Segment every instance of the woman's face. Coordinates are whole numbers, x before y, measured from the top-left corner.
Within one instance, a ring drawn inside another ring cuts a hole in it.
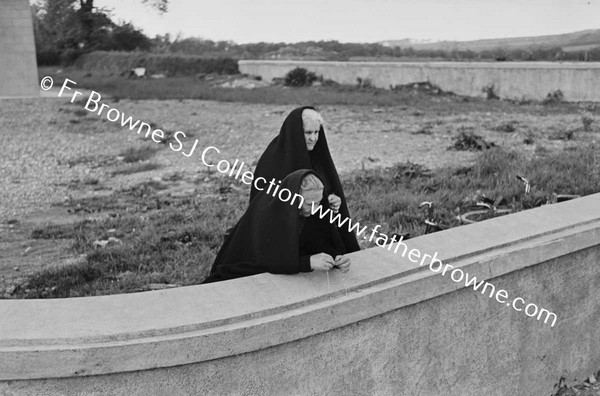
[[[301,214],[303,217],[307,217],[311,216],[313,204],[316,206],[318,206],[323,196],[323,189],[312,189],[302,193],[303,199],[304,197],[304,202],[301,209]]]
[[[312,151],[314,148],[318,140],[319,134],[320,126],[318,123],[315,125],[307,125],[304,129],[304,135],[307,148],[308,151]]]

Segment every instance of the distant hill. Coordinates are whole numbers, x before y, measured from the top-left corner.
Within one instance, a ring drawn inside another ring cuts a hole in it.
[[[476,52],[501,48],[510,50],[515,49],[525,49],[533,47],[554,48],[560,47],[564,52],[579,51],[600,46],[600,29],[591,29],[577,32],[562,34],[541,36],[508,38],[488,39],[469,41],[443,41],[424,43],[408,39],[383,41],[378,43],[390,47],[395,47],[406,48],[411,47],[416,50],[471,50]]]

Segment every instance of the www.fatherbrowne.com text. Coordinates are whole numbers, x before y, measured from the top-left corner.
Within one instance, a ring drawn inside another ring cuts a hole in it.
[[[538,321],[544,318],[544,323],[551,322],[551,328],[555,325],[558,315],[532,303],[526,304],[525,300],[519,297],[509,300],[507,291],[503,289],[496,290],[494,285],[486,281],[478,281],[476,277],[464,271],[449,264],[444,264],[438,257],[438,252],[434,252],[433,256],[428,254],[422,254],[417,248],[409,249],[403,241],[403,237],[396,238],[396,236],[389,237],[377,231],[381,226],[377,225],[372,229],[370,235],[365,234],[368,226],[361,227],[359,222],[354,222],[348,218],[343,218],[329,209],[324,210],[321,205],[316,206],[313,202],[311,210],[313,215],[317,215],[322,219],[326,218],[331,223],[341,228],[345,225],[350,232],[355,232],[357,236],[372,241],[375,237],[375,244],[396,254],[401,248],[401,257],[407,257],[412,263],[419,263],[419,266],[427,265],[430,270],[443,276],[449,275],[450,279],[455,282],[460,283],[464,281],[465,287],[472,287],[474,291],[479,291],[483,294],[489,293],[489,298],[494,298],[499,303],[511,306],[514,310],[523,312],[530,317],[536,317]]]
[[[402,248],[401,257],[407,256],[409,260],[422,266],[427,264],[430,270],[443,276],[448,273],[451,280],[458,283],[464,281],[466,287],[470,287],[484,294],[489,290],[489,298],[495,297],[497,302],[511,307],[517,311],[523,311],[528,317],[536,317],[538,321],[544,318],[544,324],[551,320],[551,328],[557,320],[556,314],[538,306],[532,303],[526,304],[524,299],[518,297],[509,301],[507,291],[502,289],[496,291],[495,286],[485,281],[478,282],[477,278],[449,264],[443,264],[436,251],[432,256],[428,254],[423,254],[417,249],[408,249],[402,238],[390,237],[377,231],[381,226],[376,224],[368,238],[365,233],[368,227],[361,227],[359,222],[354,222],[348,218],[342,219],[339,213],[336,214],[329,209],[325,210],[320,206],[315,207],[314,202],[311,209],[313,215],[317,214],[322,219],[327,217],[331,224],[337,224],[340,228],[345,225],[350,232],[355,232],[357,236],[372,241],[375,237],[375,244],[390,251],[398,252]],[[210,168],[216,167],[219,172],[241,180],[245,184],[249,185],[253,184],[257,190],[264,191],[269,194],[293,205],[297,202],[298,209],[302,207],[304,199],[301,195],[284,188],[280,188],[281,181],[273,179],[269,181],[262,177],[254,178],[254,174],[248,170],[241,172],[246,164],[236,159],[233,164],[223,158],[215,164],[207,161],[207,155],[211,152],[221,153],[219,149],[213,146],[208,146],[201,152],[200,157],[203,164]],[[157,128],[152,128],[150,124],[126,115],[117,109],[101,102],[102,96],[97,92],[92,90],[89,94],[84,109],[100,116],[104,115],[108,121],[120,123],[122,127],[128,127],[130,131],[136,130],[137,134],[142,134],[156,143],[161,143],[165,136],[165,132]],[[190,158],[196,151],[199,142],[197,138],[190,148],[184,149],[186,134],[182,131],[176,131],[173,135],[176,144],[169,143],[170,149]],[[77,85],[73,80],[65,79],[58,95],[60,98],[68,91],[72,91],[70,103],[85,94],[77,90],[73,90],[69,85]],[[41,88],[46,91],[52,89],[53,81],[47,76],[42,79]]]

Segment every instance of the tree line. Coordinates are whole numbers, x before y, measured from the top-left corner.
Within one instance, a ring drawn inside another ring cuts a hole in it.
[[[295,43],[260,43],[240,44],[230,41],[214,41],[210,39],[173,37],[168,34],[150,38],[130,23],[114,23],[108,10],[96,7],[93,0],[37,0],[32,6],[32,12],[38,65],[70,64],[82,54],[96,50],[111,51],[142,51],[154,53],[167,53],[194,55],[211,58],[252,59],[301,59],[343,61],[358,59],[412,60],[481,61],[555,61],[559,60],[578,61],[600,61],[600,46],[591,49],[565,52],[561,47],[535,47],[516,49],[497,48],[479,51],[465,50],[418,49],[408,47],[392,47],[377,43],[343,43],[336,41],[310,41]],[[168,12],[168,0],[140,0],[159,12]]]

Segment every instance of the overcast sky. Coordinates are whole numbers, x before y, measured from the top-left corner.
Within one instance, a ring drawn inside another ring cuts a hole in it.
[[[238,43],[260,42],[293,42],[313,40],[337,40],[343,42],[370,42],[405,38],[441,40],[467,40],[491,38],[546,35],[600,28],[600,0],[356,0],[174,0],[169,0],[169,11],[162,15],[148,6],[141,5],[141,0],[95,0],[96,6],[112,8],[114,19],[127,21],[142,29],[146,35],[153,37],[157,34],[180,33],[185,37],[200,37],[213,40],[232,40]]]

